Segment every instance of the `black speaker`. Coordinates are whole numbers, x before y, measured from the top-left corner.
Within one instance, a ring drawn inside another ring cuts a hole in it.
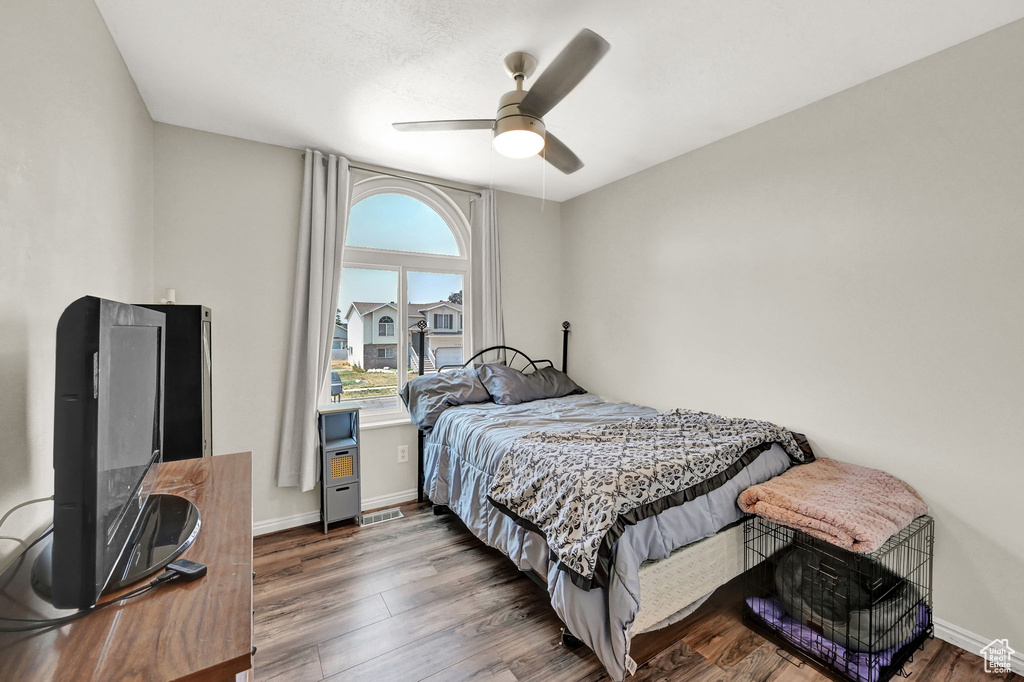
[[[163,461],[174,461],[212,455],[212,354],[211,327],[212,317],[210,308],[198,305],[165,305],[143,304],[144,307],[163,312],[166,319],[164,421]]]

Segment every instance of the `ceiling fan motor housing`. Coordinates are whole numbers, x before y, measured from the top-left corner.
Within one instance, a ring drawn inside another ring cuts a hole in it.
[[[494,136],[499,135],[504,132],[515,130],[528,130],[536,133],[544,138],[545,133],[545,126],[542,119],[520,111],[519,104],[527,93],[522,90],[514,90],[504,94],[499,101],[499,106],[494,127]]]
[[[533,74],[537,66],[536,58],[524,52],[515,52],[505,56],[504,63],[507,74],[516,81],[516,89],[501,96],[495,119],[472,119],[400,122],[393,124],[396,129],[406,131],[492,130],[492,148],[508,158],[524,159],[544,152],[543,160],[567,175],[580,170],[584,164],[570,149],[553,134],[548,135],[542,117],[572,91],[603,57],[610,47],[607,41],[589,29],[582,29],[563,49],[533,84],[529,92],[523,90],[523,82]]]
[[[536,70],[537,64],[537,60],[530,54],[523,52],[513,52],[506,56],[503,62],[507,74],[516,81],[522,78],[530,78]]]

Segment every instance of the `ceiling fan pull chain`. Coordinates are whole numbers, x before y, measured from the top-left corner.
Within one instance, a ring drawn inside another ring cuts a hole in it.
[[[543,213],[546,199],[546,170],[547,166],[546,151],[547,151],[546,146],[542,150],[543,157],[542,168],[542,199],[541,210]]]
[[[489,164],[489,187],[493,192],[494,186],[494,155],[495,151],[492,146],[490,149]]]

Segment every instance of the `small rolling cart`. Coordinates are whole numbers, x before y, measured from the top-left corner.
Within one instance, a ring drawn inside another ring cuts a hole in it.
[[[318,429],[320,445],[321,471],[321,517],[325,535],[331,522],[354,518],[358,520],[361,510],[359,436],[359,406],[354,404],[337,403],[318,407]]]
[[[744,520],[745,566],[743,620],[750,628],[834,678],[858,682],[885,682],[901,671],[932,634],[932,571],[934,523],[930,516],[920,516],[870,554],[858,554],[754,515]]]

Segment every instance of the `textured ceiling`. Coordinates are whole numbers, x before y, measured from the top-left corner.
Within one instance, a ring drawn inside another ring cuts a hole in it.
[[[488,0],[95,0],[154,119],[158,121],[295,148],[311,147],[345,154],[352,159],[535,196],[564,200],[793,110],[1024,16],[1024,2],[1013,0],[626,0],[492,2]],[[598,32],[612,44],[610,53],[575,91],[544,119],[549,127],[585,161],[585,169],[566,177],[534,158],[517,162],[491,152],[489,132],[399,133],[389,126],[395,120],[493,117],[499,96],[513,86],[500,65],[504,54],[521,49],[538,57],[540,71],[583,26]]]

